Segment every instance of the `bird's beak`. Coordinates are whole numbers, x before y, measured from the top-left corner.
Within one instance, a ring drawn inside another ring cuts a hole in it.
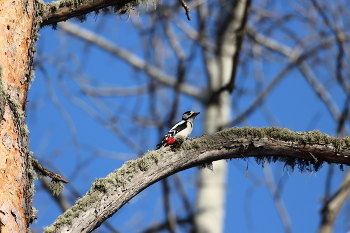
[[[200,112],[196,112],[195,114],[194,112],[194,116],[196,116],[200,114]]]

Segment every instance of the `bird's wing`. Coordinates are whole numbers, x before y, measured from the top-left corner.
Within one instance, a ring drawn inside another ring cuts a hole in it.
[[[175,136],[175,134],[185,129],[187,125],[187,122],[182,120],[183,121],[180,121],[174,125],[164,137],[161,142],[157,146],[157,148],[159,148],[165,144],[167,139],[171,137]]]

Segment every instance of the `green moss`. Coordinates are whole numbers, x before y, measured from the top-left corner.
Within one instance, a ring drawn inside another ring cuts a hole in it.
[[[234,134],[234,128],[229,128],[231,129],[225,129],[218,132],[213,135],[219,135],[223,137],[227,137],[233,134]]]
[[[22,109],[20,104],[19,104],[18,100],[10,96],[8,96],[7,101],[8,99],[8,103],[11,109],[15,116],[15,118],[20,119],[22,123],[23,122],[25,121],[25,115]]]
[[[35,192],[35,188],[34,181],[38,178],[36,173],[32,166],[31,159],[33,159],[33,152],[29,151],[28,156],[28,165],[27,170],[28,168],[28,181],[27,183],[28,191],[27,195],[29,196],[33,196]],[[31,206],[28,216],[31,217],[35,215],[38,212],[34,206]],[[31,219],[30,217],[31,221],[33,221],[32,217]]]
[[[203,138],[200,140],[194,140],[186,141],[182,144],[180,148],[183,150],[187,150],[196,149],[196,150],[201,148],[205,149],[210,147],[210,146],[218,144],[218,142],[216,139],[208,138],[207,139]],[[218,135],[217,133],[216,135]],[[219,135],[221,135],[220,133]]]
[[[149,161],[145,158],[142,158],[138,159],[138,165],[140,170],[143,171],[147,171],[149,169],[150,165]]]
[[[122,187],[134,177],[134,174],[140,171],[146,171],[154,164],[158,163],[162,156],[160,152],[151,150],[147,153],[141,158],[134,160],[127,161],[122,167],[109,174],[106,178],[99,178],[93,183],[92,187],[89,191],[89,194],[93,192],[98,191],[103,193],[108,191],[108,189]]]
[[[1,63],[0,65],[0,122],[3,118],[3,116],[5,111],[6,97],[6,92],[7,94],[3,80],[3,75],[2,68],[3,70]]]
[[[100,199],[100,196],[98,192],[94,192],[89,195],[86,196],[88,197],[81,198],[77,201],[75,205],[72,209],[72,211],[73,213],[77,211],[78,210],[82,211],[86,211],[90,205],[94,203]],[[67,217],[75,215],[70,213],[69,214],[69,215],[66,214]]]
[[[244,138],[259,139],[266,137],[276,140],[281,140],[296,143],[303,145],[310,144],[329,145],[334,147],[334,151],[337,152],[341,150],[345,146],[350,148],[350,136],[342,139],[337,137],[332,137],[317,130],[312,131],[308,132],[295,132],[290,130],[277,127],[254,128],[248,127],[235,127],[223,130],[216,133],[213,136],[217,135],[226,138],[233,138],[234,141],[240,138]],[[288,157],[290,158],[275,156],[262,156],[255,159],[257,163],[263,166],[264,162],[274,162],[279,161],[285,163],[285,166],[290,167],[293,172],[296,166],[298,166],[299,171],[302,172],[306,171],[311,172],[317,171],[323,166],[323,161],[315,160],[312,155],[309,160],[307,160]],[[205,139],[205,143],[210,144],[210,141],[206,140]],[[201,146],[204,140],[200,142]]]
[[[46,9],[46,5],[44,1],[42,0],[36,0],[35,2],[36,6],[36,10],[38,14],[40,14]]]
[[[54,12],[57,11],[58,7],[58,5],[57,4],[54,4],[50,5],[50,9],[49,7],[50,12]]]
[[[346,137],[342,139],[337,137],[332,137],[326,134],[324,134],[317,130],[312,131],[308,132],[295,132],[290,130],[277,127],[254,128],[250,127],[244,127],[240,128],[238,127],[234,127],[229,129],[225,129],[214,134],[214,135],[218,135],[224,137],[230,137],[233,135],[239,137],[246,137],[257,138],[259,139],[265,137],[270,137],[274,139],[279,140],[289,141],[302,144],[314,144],[327,145],[331,144],[338,151],[342,146],[347,145],[345,146],[350,146],[350,137]]]
[[[201,144],[196,140],[190,142],[192,148],[197,149],[199,149],[201,146]]]
[[[101,196],[110,189],[116,189],[122,187],[133,178],[136,173],[146,171],[152,166],[157,164],[168,150],[154,150],[150,151],[141,158],[134,160],[127,161],[122,167],[109,174],[106,178],[100,178],[95,181],[85,197],[79,199],[69,212],[67,212],[60,216],[52,226],[45,228],[45,232],[57,232],[60,227],[65,223],[70,223],[75,218],[80,215],[81,212],[86,210],[88,206],[100,200]],[[325,145],[331,144],[338,151],[343,145],[350,146],[350,136],[343,139],[331,137],[318,131],[304,132],[294,132],[288,129],[284,129],[275,127],[257,128],[245,127],[241,128],[235,127],[218,132],[211,137],[198,140],[192,140],[181,143],[180,149],[185,150],[207,148],[218,143],[218,136],[228,138],[233,138],[233,140],[243,140],[239,138],[262,139],[260,138],[269,137],[278,140],[290,141],[296,143],[305,144],[307,143]],[[317,171],[322,167],[323,161],[316,160],[310,152],[310,159],[308,160],[289,157],[269,156],[261,156],[255,158],[256,162],[263,166],[265,162],[275,162],[279,161],[285,164],[284,169],[294,171],[296,165],[300,172],[312,172]],[[213,169],[212,163],[206,163],[197,167],[201,169],[204,168]]]
[[[84,2],[81,0],[62,0],[58,1],[55,1],[48,4],[49,8],[49,11],[53,13],[54,12],[58,10],[59,8],[68,7],[72,7],[72,6],[76,7],[82,4]]]
[[[190,142],[185,142],[181,144],[180,148],[183,150],[188,150],[192,149],[192,146]]]
[[[148,170],[151,165],[158,163],[162,156],[161,152],[157,151],[150,151],[141,158],[134,160],[127,161],[122,167],[109,174],[106,178],[102,178],[96,179],[93,183],[91,188],[84,197],[79,199],[71,209],[60,216],[57,219],[54,224],[48,227],[45,227],[45,232],[51,233],[52,232],[57,232],[59,228],[63,225],[71,223],[73,219],[80,215],[81,211],[86,211],[89,206],[94,203],[100,200],[102,194],[106,192],[110,189],[116,189],[122,187],[134,177],[135,173]]]
[[[343,145],[343,141],[342,139],[338,137],[335,137],[331,139],[331,143],[332,143],[336,150],[337,151],[339,151]]]
[[[49,233],[54,233],[59,231],[57,230],[61,228],[60,227],[64,225],[71,224],[73,220],[81,214],[81,213],[86,211],[91,204],[96,202],[100,199],[99,194],[98,192],[94,192],[96,193],[88,194],[82,198],[78,199],[74,206],[70,209],[69,209],[63,214],[58,217],[53,225],[44,228],[44,232]]]
[[[44,227],[44,232],[49,233],[55,233],[57,228],[56,227],[55,225],[50,225],[52,226],[48,226]]]
[[[32,165],[32,164],[31,160],[34,159],[33,156],[33,152],[31,151],[29,151],[28,156],[28,173],[30,188],[30,190],[29,190],[31,194],[34,194],[35,190],[34,181],[38,179],[37,174]]]
[[[32,213],[35,215],[38,211],[35,207],[32,206]]]
[[[347,147],[350,147],[350,136],[345,136],[343,139],[344,142]]]
[[[23,124],[22,130],[23,128],[23,132],[25,135],[29,135],[29,130],[27,125],[25,124]]]
[[[198,166],[197,167],[199,170],[206,169],[206,168],[212,171],[213,171],[213,165],[210,161],[209,163],[205,163]]]
[[[122,1],[115,5],[101,9],[95,11],[95,14],[98,14],[101,10],[105,13],[110,12],[109,8],[110,10],[111,8],[114,13],[123,14],[130,13],[135,7],[139,7],[142,3],[147,7],[149,3],[149,1],[136,0],[131,0],[133,1],[126,1],[128,2]],[[65,7],[71,8],[73,12],[77,6],[91,2],[93,2],[93,0],[60,0],[58,1],[54,1],[44,6],[43,10],[41,6],[38,10],[40,11],[40,15],[47,10],[51,12],[52,13],[56,12],[59,9]],[[88,14],[84,14],[76,17],[82,22],[86,20],[86,15]],[[151,0],[153,5],[155,9],[157,4],[156,0]]]
[[[49,188],[51,192],[54,196],[58,196],[60,193],[64,188],[63,184],[59,181],[53,179],[49,184]]]
[[[102,193],[108,192],[107,191],[110,186],[110,185],[107,180],[103,178],[98,178],[100,179],[96,179],[93,183],[92,188],[94,191],[98,191]]]
[[[156,150],[151,150],[153,151],[149,151],[146,156],[147,156],[157,164],[161,158],[162,157],[160,153]]]

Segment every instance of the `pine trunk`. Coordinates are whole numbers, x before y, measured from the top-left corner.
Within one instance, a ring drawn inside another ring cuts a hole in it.
[[[32,182],[29,172],[31,167],[29,163],[29,132],[24,122],[25,118],[25,109],[27,100],[27,96],[32,70],[32,61],[34,50],[34,44],[37,33],[35,18],[36,13],[33,0],[10,0],[0,0],[0,114],[1,120],[0,135],[1,139],[0,148],[0,233],[13,232],[26,232],[29,224],[32,218],[31,198],[32,194],[31,186]]]

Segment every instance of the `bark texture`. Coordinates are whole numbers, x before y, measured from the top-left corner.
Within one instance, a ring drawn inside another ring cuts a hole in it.
[[[301,172],[308,172],[317,171],[322,165],[323,161],[334,163],[350,164],[350,136],[343,139],[328,136],[316,131],[308,132],[294,132],[287,129],[273,128],[246,128],[234,128],[221,131],[211,136],[206,136],[183,143],[179,149],[172,151],[167,148],[149,152],[139,159],[130,161],[104,178],[99,179],[93,183],[92,187],[85,196],[79,199],[74,206],[58,217],[54,224],[46,228],[44,232],[90,232],[95,229],[115,213],[134,196],[152,184],[177,172],[206,163],[222,159],[243,158],[254,157],[259,164],[268,161],[282,161],[293,170],[297,165]]]
[[[0,118],[1,122],[0,135],[0,232],[26,232],[29,223],[32,217],[31,197],[32,193],[31,185],[30,168],[28,161],[29,153],[28,148],[29,140],[28,136],[29,132],[24,122],[25,118],[25,109],[29,84],[32,74],[32,61],[37,33],[38,25],[35,20],[36,12],[36,3],[32,0],[12,0],[14,1],[0,0],[0,97]]]

